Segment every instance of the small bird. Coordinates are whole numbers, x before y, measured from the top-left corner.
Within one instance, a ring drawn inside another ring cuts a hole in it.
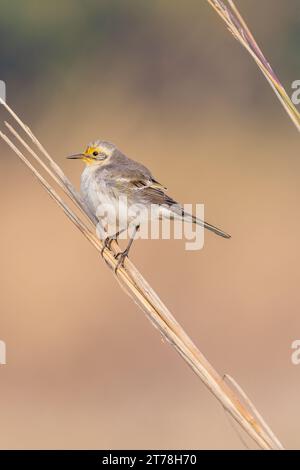
[[[99,220],[101,230],[96,232],[104,241],[103,250],[110,247],[112,240],[117,240],[120,234],[126,230],[131,233],[129,242],[125,250],[117,254],[118,261],[116,269],[123,263],[128,254],[136,234],[145,218],[154,218],[161,219],[167,217],[193,223],[205,228],[220,236],[229,239],[230,235],[210,224],[184,211],[183,207],[166,194],[166,188],[159,183],[145,166],[129,158],[110,142],[97,139],[89,144],[84,152],[68,156],[69,159],[80,159],[87,165],[81,176],[81,192],[84,201],[93,215]],[[105,206],[106,220],[116,220],[114,233],[107,227],[103,226],[103,216]],[[149,209],[155,206],[156,210],[146,211],[135,210],[130,212],[130,207],[142,207]]]

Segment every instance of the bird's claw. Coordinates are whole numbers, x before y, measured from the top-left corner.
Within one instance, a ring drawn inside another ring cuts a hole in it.
[[[117,240],[116,237],[106,237],[104,241],[103,246],[101,250],[101,255],[103,258],[103,254],[105,249],[109,249],[110,251],[111,247],[111,244],[113,240]]]
[[[124,262],[126,258],[128,255],[129,250],[126,249],[122,252],[117,253],[115,256],[114,256],[117,261],[118,259],[118,261],[115,268],[115,274],[116,274],[120,266],[124,266]]]

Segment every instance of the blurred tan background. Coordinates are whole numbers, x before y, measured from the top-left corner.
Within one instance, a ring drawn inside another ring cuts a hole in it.
[[[225,27],[205,1],[172,2],[165,0],[92,1],[66,0],[42,2],[2,1],[0,24],[1,79],[6,81],[8,101],[28,124],[78,187],[82,165],[65,160],[64,156],[82,150],[91,139],[100,138],[113,141],[125,152],[150,167],[157,179],[167,186],[171,195],[184,203],[204,203],[207,220],[232,234],[230,242],[207,233],[202,252],[185,252],[183,241],[137,241],[130,256],[220,374],[230,373],[245,389],[284,444],[290,448],[300,448],[300,366],[291,365],[291,342],[300,338],[299,241],[300,158],[299,136],[253,62],[228,33]],[[0,338],[7,343],[7,366],[0,366],[0,445],[1,449],[62,448],[162,448],[219,449],[244,448],[223,410],[169,345],[165,344],[135,304],[121,290],[94,250],[58,209],[10,150],[1,143],[0,176],[1,231],[0,236]],[[300,79],[299,46],[299,1],[239,0],[238,4],[257,39],[289,92],[292,80]]]

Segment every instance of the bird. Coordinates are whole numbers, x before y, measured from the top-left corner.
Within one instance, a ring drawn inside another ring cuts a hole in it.
[[[99,221],[97,234],[104,242],[102,252],[106,249],[110,249],[112,240],[117,240],[121,233],[127,230],[130,234],[129,241],[124,251],[119,252],[115,256],[118,260],[115,271],[121,266],[128,255],[134,239],[142,223],[147,219],[161,219],[169,217],[198,225],[226,239],[232,238],[229,234],[205,221],[186,212],[182,206],[167,194],[167,188],[158,182],[144,165],[128,157],[111,142],[99,139],[89,143],[83,152],[74,154],[67,157],[69,159],[78,159],[84,162],[86,166],[81,175],[80,189],[83,200],[91,213]],[[110,227],[110,222],[115,221],[113,231]],[[130,207],[139,208],[130,212]],[[104,216],[106,217],[106,226],[103,222]],[[151,205],[155,210],[148,211]],[[147,211],[141,211],[141,206]]]

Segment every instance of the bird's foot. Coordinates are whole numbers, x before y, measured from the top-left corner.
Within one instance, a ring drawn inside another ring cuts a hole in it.
[[[105,249],[109,249],[110,251],[111,247],[111,243],[115,240],[117,241],[117,238],[115,236],[109,237],[110,236],[106,237],[103,244],[103,248],[101,250],[101,255],[103,258],[103,253]]]
[[[118,260],[118,261],[115,268],[115,274],[116,274],[120,266],[124,267],[124,262],[126,258],[127,257],[128,257],[129,250],[126,248],[124,251],[120,252],[115,255],[115,259]]]

